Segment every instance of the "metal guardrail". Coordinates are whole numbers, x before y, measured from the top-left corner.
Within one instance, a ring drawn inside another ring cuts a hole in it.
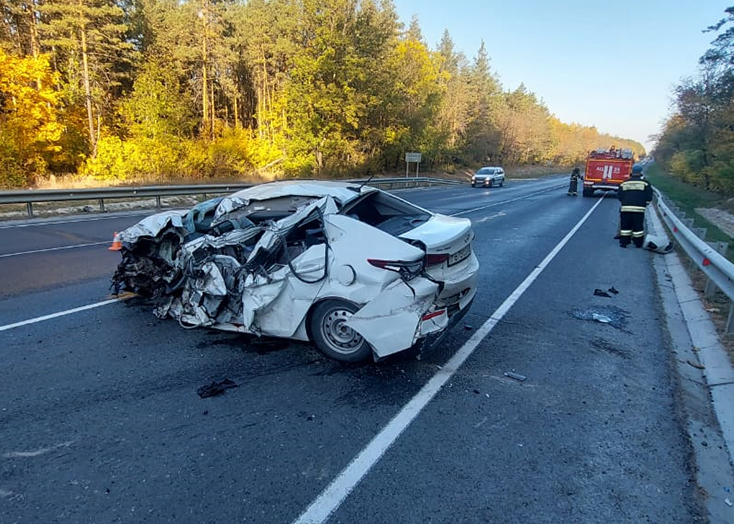
[[[182,185],[174,186],[156,186],[122,187],[64,190],[42,190],[0,191],[0,204],[26,204],[28,218],[34,218],[33,204],[43,202],[55,202],[97,200],[100,212],[105,212],[105,200],[139,198],[156,198],[156,208],[161,208],[161,198],[173,196],[228,194],[257,184],[241,184]],[[376,178],[369,181],[369,185],[380,187],[385,186],[389,189],[437,185],[454,185],[462,183],[457,181],[428,177],[402,177],[398,178]],[[343,182],[359,184],[365,183],[369,179],[350,179]]]
[[[734,264],[724,257],[721,253],[726,251],[726,244],[722,243],[711,244],[699,237],[705,235],[705,229],[701,231],[699,236],[686,226],[685,220],[691,225],[692,219],[681,219],[676,214],[665,202],[662,193],[655,189],[658,208],[665,222],[668,226],[674,238],[700,270],[704,273],[709,280],[705,294],[710,295],[712,291],[711,282],[726,295],[730,301],[734,301]],[[725,331],[731,333],[734,329],[734,304],[731,304]]]

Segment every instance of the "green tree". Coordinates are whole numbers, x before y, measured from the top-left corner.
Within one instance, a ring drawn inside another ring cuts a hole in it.
[[[123,92],[129,81],[135,56],[135,48],[128,35],[129,14],[133,9],[131,5],[123,2],[111,3],[101,0],[52,0],[38,6],[42,22],[38,28],[42,39],[43,47],[53,53],[55,65],[62,74],[67,89],[65,94],[69,103],[74,104],[82,102],[86,109],[89,142],[93,157],[104,118],[112,118],[116,100]]]
[[[490,60],[483,40],[467,75],[467,83],[469,100],[468,104],[465,137],[463,149],[469,162],[473,164],[494,161],[501,161],[500,136],[501,131],[498,127],[498,119],[501,114],[501,88],[497,79],[490,69]]]

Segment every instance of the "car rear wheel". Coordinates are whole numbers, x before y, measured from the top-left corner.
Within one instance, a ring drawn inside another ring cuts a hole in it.
[[[364,338],[356,331],[345,325],[346,321],[360,308],[354,304],[345,300],[331,299],[317,304],[312,313],[309,326],[313,342],[325,355],[336,360],[353,363],[364,361],[371,355],[372,349]]]

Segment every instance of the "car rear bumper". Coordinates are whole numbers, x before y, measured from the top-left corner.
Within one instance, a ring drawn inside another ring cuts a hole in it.
[[[418,340],[413,349],[415,350],[418,358],[424,358],[432,353],[439,347],[453,327],[459,323],[467,314],[473,303],[474,296],[473,295],[465,306],[459,309],[449,316],[448,323],[445,328],[440,331],[429,334]]]

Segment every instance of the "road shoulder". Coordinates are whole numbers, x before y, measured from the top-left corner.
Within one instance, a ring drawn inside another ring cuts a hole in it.
[[[734,521],[734,493],[734,405],[731,401],[734,396],[734,376],[725,351],[719,342],[715,328],[676,253],[654,256],[653,265],[657,276],[661,302],[667,319],[670,344],[674,359],[672,364],[677,366],[680,396],[680,415],[688,432],[693,452],[698,485],[704,497],[711,524],[729,523]],[[662,231],[662,225],[654,213],[650,213],[653,228]]]

